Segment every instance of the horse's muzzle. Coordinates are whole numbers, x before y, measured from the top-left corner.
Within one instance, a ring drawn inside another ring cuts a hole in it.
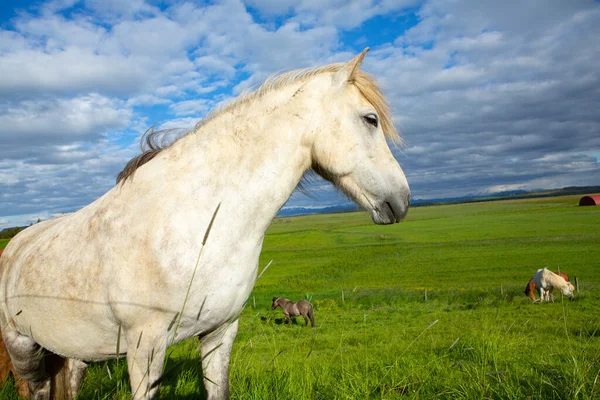
[[[378,224],[391,224],[399,222],[404,219],[408,211],[410,204],[410,193],[406,194],[398,194],[389,196],[374,209],[371,212],[372,221]]]

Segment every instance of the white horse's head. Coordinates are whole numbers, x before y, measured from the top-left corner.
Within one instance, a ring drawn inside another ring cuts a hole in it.
[[[393,125],[388,106],[384,97],[371,77],[360,70],[360,65],[369,48],[347,63],[340,66],[330,74],[319,77],[310,82],[304,89],[314,91],[314,97],[321,99],[320,108],[321,112],[310,112],[318,127],[312,134],[312,167],[320,175],[334,184],[357,203],[370,212],[373,221],[378,224],[389,224],[401,221],[408,211],[410,199],[410,190],[403,171],[391,152],[386,139],[395,142],[401,141]]]
[[[572,298],[574,297],[574,293],[575,289],[574,285],[569,282],[566,282],[566,285],[561,288],[563,295],[568,296]]]

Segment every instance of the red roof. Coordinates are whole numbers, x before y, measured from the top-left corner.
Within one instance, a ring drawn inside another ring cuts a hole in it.
[[[593,195],[589,196],[585,196],[580,199],[579,204],[581,206],[589,206],[600,205],[600,195]]]

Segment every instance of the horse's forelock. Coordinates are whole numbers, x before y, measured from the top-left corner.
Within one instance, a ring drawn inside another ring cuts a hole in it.
[[[390,107],[380,88],[373,77],[364,71],[359,71],[352,82],[362,95],[375,109],[380,119],[382,129],[387,139],[391,141],[402,145],[404,144],[393,122]]]

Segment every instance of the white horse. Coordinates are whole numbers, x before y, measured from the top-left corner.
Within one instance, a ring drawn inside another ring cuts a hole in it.
[[[558,288],[565,296],[574,297],[573,293],[575,289],[573,285],[561,276],[545,268],[537,270],[533,277],[533,280],[539,291],[540,295],[540,302],[549,302],[551,298],[551,292],[554,288]]]
[[[18,373],[27,380],[34,399],[48,399],[51,383],[44,369],[42,348],[68,359],[73,397],[86,361],[104,360],[126,355],[133,399],[151,399],[157,395],[167,347],[192,336],[200,336],[203,370],[209,399],[228,398],[229,356],[238,327],[238,317],[254,285],[264,234],[275,215],[288,199],[306,171],[312,168],[369,211],[376,224],[400,222],[409,208],[409,189],[404,173],[390,151],[386,140],[399,141],[385,100],[372,78],[358,69],[368,48],[349,62],[289,72],[269,80],[258,89],[205,118],[192,131],[164,149],[153,144],[153,134],[146,139],[150,149],[128,163],[116,186],[96,201],[74,213],[34,225],[16,236],[9,244],[0,261],[0,318],[2,335]]]

